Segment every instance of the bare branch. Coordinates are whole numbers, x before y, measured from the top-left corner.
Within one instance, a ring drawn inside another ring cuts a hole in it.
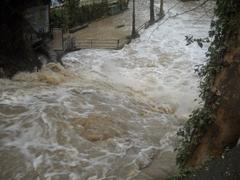
[[[197,6],[189,10],[185,11],[182,12],[174,15],[173,16],[169,16],[161,23],[150,33],[149,40],[150,38],[155,31],[163,24],[169,20],[171,18],[175,18],[184,14],[188,13],[197,9],[203,6],[209,1],[211,0],[206,0]],[[179,3],[179,2],[177,3],[173,6],[167,10],[167,13],[169,13],[171,9],[175,8]]]

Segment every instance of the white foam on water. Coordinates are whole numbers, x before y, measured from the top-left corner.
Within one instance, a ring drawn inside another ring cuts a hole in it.
[[[210,20],[209,16],[203,16],[206,11],[202,9],[169,19],[163,24],[168,17],[192,8],[202,2],[190,2],[184,3],[174,0],[165,2],[165,9],[173,8],[166,12],[166,18],[147,29],[141,32],[141,37],[135,40],[121,50],[83,50],[67,54],[63,60],[66,65],[65,69],[58,65],[52,63],[39,72],[29,73],[21,73],[15,76],[13,80],[0,80],[0,121],[1,153],[6,154],[2,162],[7,162],[7,166],[0,163],[3,173],[0,173],[1,179],[8,179],[30,177],[34,179],[84,179],[116,179],[121,180],[132,179],[146,168],[150,168],[152,161],[159,152],[173,152],[176,138],[175,134],[182,122],[197,104],[193,101],[198,95],[198,78],[194,72],[194,66],[204,62],[207,46],[201,49],[194,45],[186,46],[185,35],[192,34],[197,38],[207,36]],[[174,165],[173,160],[169,160],[164,168],[168,167],[169,172]],[[3,169],[14,165],[16,160],[19,164],[18,169]],[[205,8],[209,8],[213,5],[208,3]],[[13,154],[18,157],[11,158]]]

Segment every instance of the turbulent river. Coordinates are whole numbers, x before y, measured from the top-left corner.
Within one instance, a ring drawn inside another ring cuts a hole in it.
[[[197,38],[207,36],[211,18],[208,10],[213,6],[209,4],[195,10],[178,16],[172,17],[199,5],[202,1],[184,3],[173,0],[165,3],[166,15],[164,19],[141,33],[142,36],[120,50],[83,50],[70,53],[63,58],[65,68],[55,64],[48,64],[39,72],[31,73],[20,73],[11,80],[0,79],[0,179],[45,180],[94,180],[98,179],[119,180],[134,179],[138,180],[163,179],[175,171],[175,155],[174,148],[176,144],[176,132],[186,119],[191,111],[199,104],[193,100],[198,97],[198,88],[199,80],[194,71],[195,66],[204,62],[207,47],[200,48],[194,44],[186,47],[185,35],[192,34]]]

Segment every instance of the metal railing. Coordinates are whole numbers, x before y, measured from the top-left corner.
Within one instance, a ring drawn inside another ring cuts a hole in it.
[[[121,1],[117,0],[81,0],[79,4],[80,6],[84,6],[96,4],[111,4],[118,3]]]
[[[126,38],[127,39],[85,39],[71,38],[67,38],[63,40],[63,49],[66,50],[70,50],[72,51],[80,49],[119,49],[123,48],[124,45],[130,42],[130,39]],[[138,32],[145,28],[145,29],[149,27],[150,24],[149,21],[147,21],[136,29],[137,33]],[[155,12],[158,12],[160,9],[157,7],[155,7]],[[158,21],[160,17],[159,17],[155,20]]]
[[[160,8],[156,7],[154,7],[156,16],[155,18],[155,22],[159,21],[163,16],[160,16]],[[148,20],[147,22],[146,22],[137,28],[136,30],[139,34],[139,30],[140,31],[145,28],[145,29],[149,27],[150,24]]]
[[[137,28],[136,31],[138,32],[144,28],[146,29],[149,25],[149,21],[146,22]]]
[[[74,45],[75,49],[120,49],[129,41],[126,39],[74,39]]]
[[[79,7],[86,6],[90,6],[96,4],[104,4],[111,5],[111,4],[124,3],[122,2],[126,3],[129,1],[125,0],[121,0],[123,1],[117,0],[81,0],[79,3]],[[55,6],[52,6],[51,9],[55,9],[64,8],[65,4],[63,3]]]

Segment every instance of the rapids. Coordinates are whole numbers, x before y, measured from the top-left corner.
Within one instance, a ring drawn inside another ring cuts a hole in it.
[[[202,1],[182,3],[175,0],[165,2],[166,15],[164,19],[141,33],[141,37],[125,47],[121,50],[83,50],[70,53],[63,58],[65,68],[55,64],[49,64],[40,71],[33,73],[19,73],[12,80],[0,79],[0,179],[45,180],[85,180],[106,179],[110,180],[143,179],[163,179],[175,171],[175,154],[174,149],[176,142],[176,132],[191,112],[199,104],[193,100],[198,97],[198,86],[199,80],[194,71],[195,66],[204,62],[207,45],[201,49],[195,44],[186,47],[185,35],[191,34],[197,37],[207,37],[211,19],[209,11],[214,6],[208,3],[203,7],[191,12],[173,18],[169,17],[195,7]]]

